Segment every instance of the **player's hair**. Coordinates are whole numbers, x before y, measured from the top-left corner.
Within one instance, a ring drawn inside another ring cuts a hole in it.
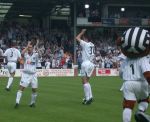
[[[10,47],[16,46],[18,44],[16,42],[12,41],[10,43]]]
[[[88,41],[91,41],[92,40],[91,37],[90,33],[86,31],[82,37],[88,39]]]

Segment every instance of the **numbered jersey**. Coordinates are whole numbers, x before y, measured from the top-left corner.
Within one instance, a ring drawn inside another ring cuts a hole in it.
[[[126,81],[145,81],[145,79],[143,73],[149,71],[150,71],[150,65],[149,58],[147,57],[141,57],[143,58],[131,59],[127,58],[122,64],[121,66],[121,70],[120,72],[122,73],[120,73],[122,77],[123,80]]]
[[[15,48],[10,48],[6,50],[4,54],[4,57],[5,55],[9,63],[10,62],[17,62],[18,59],[21,58],[21,54],[19,50]]]
[[[32,74],[36,73],[36,69],[38,62],[38,53],[33,53],[30,55],[27,53],[25,53],[24,56],[24,67],[23,71],[28,74]]]
[[[82,48],[82,60],[85,61],[91,61],[92,62],[95,57],[95,53],[94,55],[95,51],[95,47],[94,44],[90,42],[86,42],[82,40],[81,39],[80,44]]]

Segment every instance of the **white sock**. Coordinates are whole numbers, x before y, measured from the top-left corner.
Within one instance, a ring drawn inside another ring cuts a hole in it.
[[[87,83],[89,88],[89,98],[93,98],[91,87],[90,83]]]
[[[18,90],[16,98],[16,103],[18,103],[19,105],[20,101],[22,95],[22,91]]]
[[[148,107],[148,103],[146,102],[140,102],[138,106],[138,109],[141,111],[145,112],[146,111]]]
[[[11,85],[13,81],[13,77],[9,77],[8,81],[7,86],[6,88],[10,88]]]
[[[89,90],[90,92],[88,83],[87,83],[83,84],[85,99],[88,100],[90,99],[89,93],[90,95]]]
[[[128,108],[125,108],[123,111],[123,122],[131,122],[132,110]]]
[[[32,93],[31,96],[31,103],[29,104],[31,104],[35,103],[37,95],[37,93]]]

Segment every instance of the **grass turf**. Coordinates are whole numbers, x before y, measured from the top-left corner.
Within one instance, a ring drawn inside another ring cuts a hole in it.
[[[95,77],[91,78],[91,83],[93,91],[94,98],[94,102],[90,105],[82,105],[81,103],[83,96],[83,89],[81,83],[80,77],[50,77],[48,78],[39,78],[39,85],[37,101],[35,109],[28,106],[30,101],[31,92],[31,88],[26,88],[23,94],[20,105],[18,109],[14,109],[16,94],[18,88],[19,80],[21,78],[15,78],[12,88],[10,92],[5,91],[5,89],[7,78],[0,78],[0,122],[122,122],[122,97],[121,92],[118,92],[122,82],[119,77]],[[135,122],[133,118],[132,117],[132,122]]]

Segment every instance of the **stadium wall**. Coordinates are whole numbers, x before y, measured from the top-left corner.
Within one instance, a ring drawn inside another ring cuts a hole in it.
[[[96,76],[119,76],[119,72],[118,69],[104,69],[96,68]]]
[[[120,26],[125,26],[123,27],[130,26],[149,26],[150,24],[150,19],[136,18],[102,18],[101,22],[88,22],[88,18],[78,17],[77,20],[77,26],[92,26],[92,27],[96,26],[100,27],[105,26],[117,26],[115,27]]]
[[[79,69],[37,69],[37,73],[39,77],[60,77],[58,76],[62,77],[60,76],[70,77],[75,76],[79,76],[81,75],[79,71],[77,70]],[[96,68],[93,72],[93,76],[118,76],[119,74],[118,70],[116,69],[104,69]],[[8,77],[9,75],[9,73],[7,69],[0,69],[0,77]],[[17,69],[16,72],[15,77],[20,77],[22,72],[22,69]]]

